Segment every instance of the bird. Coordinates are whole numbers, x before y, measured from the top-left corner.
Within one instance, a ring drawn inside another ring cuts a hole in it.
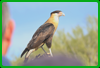
[[[55,32],[58,26],[59,21],[59,17],[61,16],[65,16],[65,15],[62,11],[58,10],[56,10],[52,12],[51,11],[49,19],[42,25],[36,30],[36,31],[27,45],[27,46],[24,50],[21,55],[21,58],[26,52],[25,59],[27,60],[31,53],[35,51],[39,48],[42,48],[45,53],[46,53],[46,52],[43,47],[44,44],[46,44],[46,45],[49,50],[51,56],[53,57],[53,55],[51,49],[52,39]]]

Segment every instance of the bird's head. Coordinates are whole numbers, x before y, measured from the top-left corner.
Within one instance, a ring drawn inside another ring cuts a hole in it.
[[[65,16],[65,15],[62,11],[58,10],[51,12],[51,15],[54,15],[60,17],[61,16]]]

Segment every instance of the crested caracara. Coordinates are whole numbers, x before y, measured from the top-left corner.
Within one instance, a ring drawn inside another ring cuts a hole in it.
[[[50,52],[50,55],[53,56],[51,50],[51,48],[52,38],[58,26],[59,21],[59,17],[63,15],[64,17],[64,13],[58,10],[51,12],[50,17],[44,24],[39,27],[35,33],[32,38],[29,42],[27,46],[23,52],[22,51],[21,57],[26,53],[25,59],[28,59],[29,55],[33,52],[35,51],[40,47],[45,51],[42,46],[46,43],[47,46]]]

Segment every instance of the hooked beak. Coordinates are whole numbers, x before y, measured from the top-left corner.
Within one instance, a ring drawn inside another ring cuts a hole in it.
[[[62,16],[65,16],[64,12],[63,14],[62,12]]]
[[[64,16],[66,15],[62,12],[59,12],[58,14],[60,18],[60,16]]]

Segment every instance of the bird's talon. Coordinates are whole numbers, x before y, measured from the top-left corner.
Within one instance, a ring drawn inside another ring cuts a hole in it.
[[[47,54],[48,57],[54,57],[50,55],[52,54],[48,53]]]

